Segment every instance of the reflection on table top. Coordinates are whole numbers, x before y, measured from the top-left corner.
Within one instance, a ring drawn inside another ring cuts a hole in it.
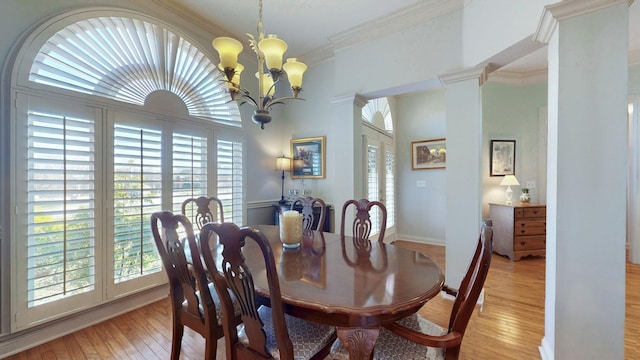
[[[283,249],[279,237],[279,227],[270,225],[254,226],[269,239],[278,268],[283,299],[294,314],[298,311],[306,312],[304,317],[338,326],[377,326],[413,313],[441,290],[444,279],[441,269],[428,257],[408,249],[375,241],[356,242],[350,237],[341,238],[339,234],[316,232],[307,232],[300,248],[295,250]],[[256,287],[266,296],[268,289],[261,252],[249,241],[244,251],[248,265],[255,264],[252,270]]]

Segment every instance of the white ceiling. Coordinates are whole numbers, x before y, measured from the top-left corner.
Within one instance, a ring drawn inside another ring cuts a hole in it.
[[[442,14],[462,8],[472,0],[292,0],[266,0],[263,7],[263,18],[264,28],[267,33],[279,34],[290,45],[286,57],[298,57],[309,63],[323,61],[317,55],[331,53],[324,50],[330,48],[335,50],[371,36],[379,36],[381,31],[394,31]],[[240,40],[247,39],[246,32],[255,36],[258,17],[258,0],[155,0],[166,6],[199,18]],[[542,48],[529,55],[501,68],[500,71],[512,73],[523,73],[539,71],[546,68],[546,48]],[[629,20],[630,38],[630,55],[640,54],[640,4],[636,3],[630,6]]]

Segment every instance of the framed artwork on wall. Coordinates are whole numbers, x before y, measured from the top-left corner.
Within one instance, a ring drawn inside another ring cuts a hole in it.
[[[325,158],[326,154],[325,143],[325,136],[315,137],[296,139],[291,139],[291,149],[292,167],[291,178],[325,178]]]
[[[446,141],[444,137],[440,139],[412,141],[411,143],[412,165],[412,170],[435,169],[442,169],[446,167]]]
[[[515,175],[516,144],[516,140],[491,140],[490,153],[490,176],[494,176]]]

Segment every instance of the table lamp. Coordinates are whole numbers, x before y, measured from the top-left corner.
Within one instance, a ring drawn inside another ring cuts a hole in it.
[[[283,155],[283,156],[277,158],[276,161],[276,166],[275,170],[278,171],[282,171],[282,177],[281,175],[282,183],[281,198],[279,202],[279,204],[283,204],[287,203],[284,197],[284,183],[285,177],[284,172],[290,172],[291,170],[291,159]]]
[[[517,179],[514,175],[505,175],[503,179],[500,184],[500,185],[505,186],[506,184],[507,188],[505,193],[506,197],[506,204],[508,205],[512,205],[512,198],[513,192],[511,188],[511,184],[515,186],[520,185]]]

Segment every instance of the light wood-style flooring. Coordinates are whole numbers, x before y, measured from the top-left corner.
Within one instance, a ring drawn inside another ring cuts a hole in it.
[[[511,262],[506,258],[494,254],[489,274],[485,284],[485,297],[482,311],[478,308],[472,317],[463,341],[460,359],[475,360],[515,359],[519,360],[540,359],[538,348],[544,335],[544,302],[545,258],[526,258],[518,262]],[[141,308],[10,357],[6,360],[43,359],[169,359],[171,339],[171,323],[168,298]],[[640,265],[627,264],[626,297],[625,359],[640,359]],[[437,297],[426,304],[419,313],[446,327],[452,301]],[[181,359],[199,360],[203,358],[204,341],[198,334],[186,328],[183,342]],[[433,257],[444,269],[445,253],[444,247],[423,245],[400,241],[397,244],[417,249]]]

